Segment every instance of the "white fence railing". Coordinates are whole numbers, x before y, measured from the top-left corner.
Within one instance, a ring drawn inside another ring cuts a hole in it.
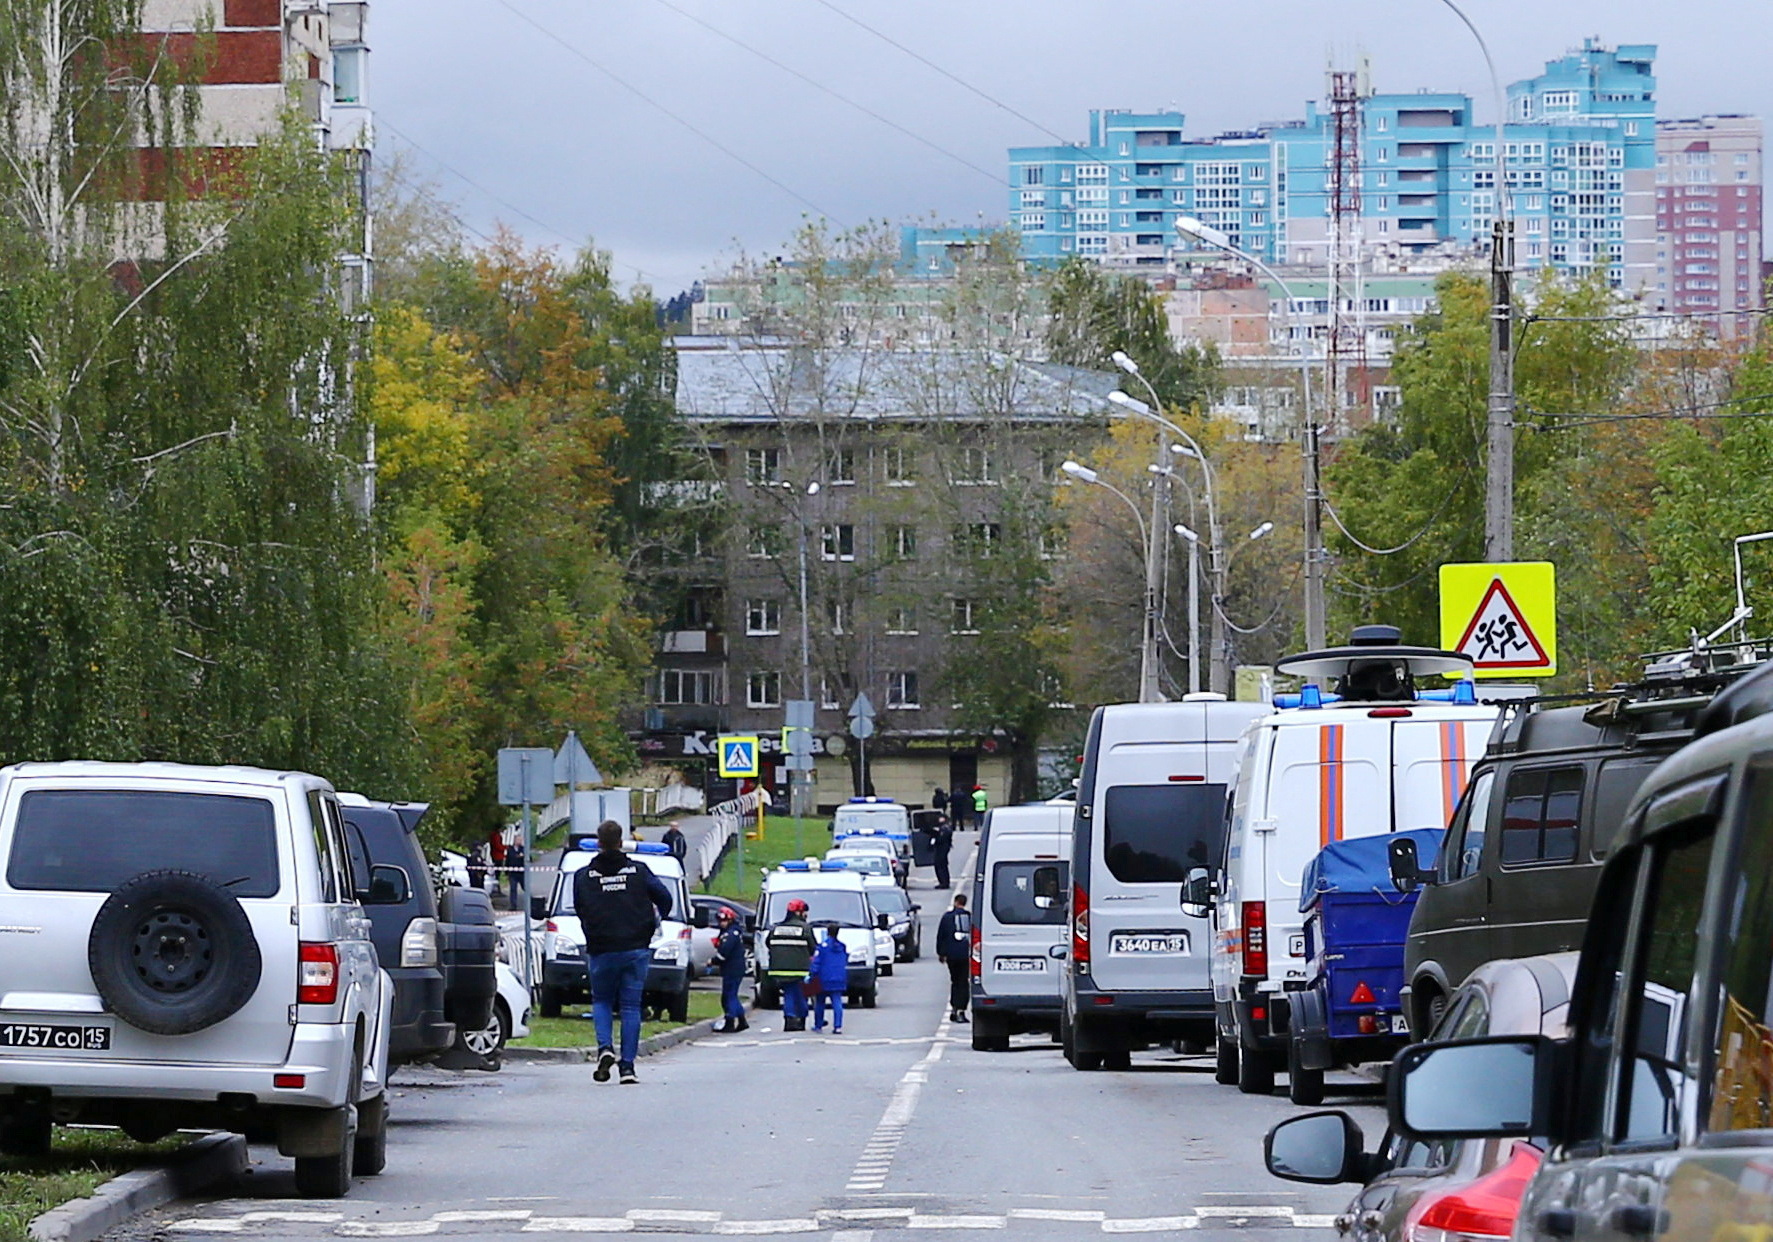
[[[715,804],[709,812],[715,821],[715,829],[703,837],[698,848],[700,875],[704,879],[711,874],[727,844],[743,830],[746,823],[759,809],[770,807],[771,800],[767,790],[759,788],[735,799]]]

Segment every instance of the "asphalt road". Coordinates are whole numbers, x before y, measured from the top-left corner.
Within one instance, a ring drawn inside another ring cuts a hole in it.
[[[780,1033],[780,1012],[761,1012],[742,1036],[705,1038],[640,1062],[640,1086],[596,1085],[589,1065],[512,1062],[494,1076],[407,1069],[397,1074],[389,1168],[337,1203],[295,1200],[289,1161],[256,1148],[254,1169],[232,1196],[168,1209],[114,1234],[116,1241],[238,1233],[257,1238],[410,1237],[520,1238],[541,1234],[644,1232],[668,1236],[804,1234],[845,1242],[887,1242],[931,1229],[999,1229],[1016,1238],[1064,1240],[1130,1232],[1297,1239],[1330,1237],[1330,1217],[1348,1201],[1351,1187],[1304,1187],[1271,1179],[1261,1167],[1261,1137],[1269,1126],[1294,1111],[1282,1096],[1256,1099],[1214,1084],[1208,1058],[1137,1054],[1131,1072],[1081,1074],[1067,1067],[1055,1045],[1029,1035],[1004,1054],[974,1053],[965,1028],[945,1020],[946,970],[928,956],[881,983],[879,1008],[850,1012],[843,1036]],[[1332,1103],[1354,1106],[1371,1140],[1381,1128],[1376,1087],[1343,1078],[1347,1092]],[[946,899],[919,873],[928,945]]]

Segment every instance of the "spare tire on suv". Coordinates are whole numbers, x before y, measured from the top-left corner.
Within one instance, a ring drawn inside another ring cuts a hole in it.
[[[88,937],[88,964],[96,987],[110,1012],[137,1029],[160,1035],[187,1035],[214,1026],[239,1011],[257,991],[262,965],[257,939],[241,903],[221,884],[201,874],[179,870],[157,870],[140,874],[117,887],[95,915]]]

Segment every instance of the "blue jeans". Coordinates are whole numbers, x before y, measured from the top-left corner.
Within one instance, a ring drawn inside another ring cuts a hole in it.
[[[804,981],[799,979],[782,980],[781,987],[784,1017],[789,1019],[804,1020],[807,1015],[807,1004],[804,989]]]
[[[744,1012],[739,994],[743,977],[742,973],[722,974],[722,999],[723,1013],[728,1017],[742,1019]]]
[[[588,981],[592,996],[595,1035],[600,1048],[612,1047],[613,1009],[619,1005],[621,1017],[621,1040],[619,1063],[631,1066],[637,1057],[642,1021],[642,1002],[645,982],[652,955],[651,947],[591,955],[587,961]]]
[[[831,1008],[834,1030],[841,1031],[843,1025],[844,1007],[844,997],[841,991],[821,990],[814,998],[813,1007],[814,1023],[814,1030],[823,1029],[828,1002]]]

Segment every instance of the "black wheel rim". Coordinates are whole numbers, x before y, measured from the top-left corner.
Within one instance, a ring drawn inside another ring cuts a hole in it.
[[[137,979],[147,991],[160,996],[176,996],[189,992],[203,983],[214,972],[215,946],[203,922],[188,911],[174,908],[161,908],[148,913],[137,925],[131,944],[131,964]]]

